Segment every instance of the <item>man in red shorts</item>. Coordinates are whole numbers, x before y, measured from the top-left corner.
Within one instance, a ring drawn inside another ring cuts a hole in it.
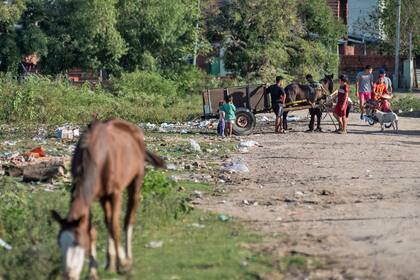
[[[359,73],[358,74],[356,80],[356,92],[359,99],[361,115],[360,118],[363,119],[364,109],[365,102],[366,102],[372,98],[372,94],[374,86],[374,79],[372,74],[373,70],[373,68],[369,65],[367,65],[364,71]]]

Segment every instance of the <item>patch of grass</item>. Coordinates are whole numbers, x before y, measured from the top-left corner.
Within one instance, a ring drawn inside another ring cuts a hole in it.
[[[263,255],[257,255],[253,252],[240,246],[241,244],[259,242],[261,237],[247,231],[237,222],[231,220],[227,222],[220,221],[216,215],[195,210],[189,206],[190,197],[193,190],[210,191],[209,185],[185,182],[173,183],[168,181],[163,172],[151,171],[147,175],[142,203],[138,212],[133,242],[135,263],[132,274],[124,276],[106,273],[103,269],[105,259],[106,237],[102,211],[97,203],[94,204],[93,211],[94,223],[98,231],[98,253],[100,267],[99,274],[105,279],[257,279],[259,273],[273,269]],[[9,252],[0,246],[0,277],[7,279],[56,279],[60,274],[60,257],[56,239],[59,226],[50,219],[49,210],[56,209],[64,215],[68,211],[69,201],[69,184],[64,184],[53,192],[46,192],[44,184],[30,185],[21,183],[14,179],[2,176],[0,182],[0,237],[13,247]],[[163,247],[154,249],[144,248],[152,240],[163,241]],[[160,185],[166,191],[157,191]]]
[[[280,261],[280,266],[282,269],[282,270],[286,271],[292,268],[297,268],[301,269],[306,268],[307,264],[307,260],[305,257],[301,256],[284,256]]]

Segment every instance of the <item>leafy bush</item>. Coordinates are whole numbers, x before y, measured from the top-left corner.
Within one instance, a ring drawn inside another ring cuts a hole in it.
[[[177,96],[177,87],[175,83],[162,77],[159,73],[155,72],[141,71],[123,74],[120,78],[112,80],[112,88],[115,95],[120,96],[131,97],[135,101],[137,105],[146,106],[168,106],[174,103]]]
[[[409,96],[404,96],[406,97],[398,97],[392,100],[392,108],[395,112],[396,111],[400,110],[404,112],[408,112],[412,110],[415,111],[420,111],[420,99],[418,98],[413,97]]]
[[[137,123],[147,122],[182,121],[190,118],[199,116],[202,110],[201,97],[197,96],[183,98],[177,95],[176,86],[173,82],[164,80],[159,74],[144,72],[139,73],[135,72],[122,77],[122,81],[117,83],[114,88],[121,90],[121,95],[115,96],[101,87],[93,89],[89,83],[79,87],[71,86],[67,81],[53,80],[47,77],[30,76],[20,84],[9,76],[0,76],[0,122],[34,124],[40,123],[52,125],[62,124],[67,122],[80,124],[90,121],[93,113],[97,112],[102,119],[115,118],[120,118]],[[145,91],[136,91],[141,88]]]

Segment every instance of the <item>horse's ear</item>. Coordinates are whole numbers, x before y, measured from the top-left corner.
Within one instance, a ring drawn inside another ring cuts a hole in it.
[[[63,225],[64,219],[62,219],[60,215],[57,211],[53,210],[50,211],[52,219],[59,223],[61,225]]]

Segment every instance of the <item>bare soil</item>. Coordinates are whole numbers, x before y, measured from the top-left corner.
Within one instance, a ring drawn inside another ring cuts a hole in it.
[[[285,279],[420,279],[420,119],[410,118],[400,118],[400,131],[396,133],[390,129],[380,133],[379,125],[370,126],[359,119],[355,113],[351,118],[348,135],[341,135],[330,132],[335,129],[327,116],[323,124],[324,133],[305,133],[307,121],[290,123],[291,131],[284,135],[274,135],[272,123],[258,126],[256,134],[242,139],[258,141],[263,147],[250,148],[249,153],[230,155],[244,160],[251,172],[234,175],[233,183],[224,185],[225,192],[217,196],[208,196],[200,201],[200,207],[207,210],[224,213],[243,220],[247,226],[265,234],[267,242],[260,248],[276,256],[300,255],[319,260],[323,264],[309,271],[288,273]],[[294,115],[306,116],[306,112],[299,112]],[[273,275],[266,278],[278,279],[279,276]]]

